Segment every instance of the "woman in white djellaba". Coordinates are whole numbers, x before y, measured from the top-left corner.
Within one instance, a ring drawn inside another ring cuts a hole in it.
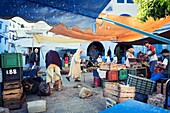
[[[82,52],[82,49],[80,48],[78,49],[77,50],[75,54],[74,54],[71,61],[70,70],[68,76],[65,78],[69,81],[70,81],[70,77],[74,78],[75,80],[75,82],[80,82],[79,78],[81,77],[81,67],[80,63],[81,61],[80,56]]]

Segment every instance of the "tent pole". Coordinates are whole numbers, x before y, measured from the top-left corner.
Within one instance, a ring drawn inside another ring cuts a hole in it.
[[[32,45],[32,51],[33,53],[34,43],[34,35],[33,33]]]
[[[170,78],[170,69],[168,69],[168,78]],[[167,49],[170,51],[170,44],[169,42]],[[168,57],[169,59],[170,62],[170,52]],[[169,62],[168,61],[168,63],[169,63]]]
[[[111,20],[110,20],[106,18],[99,18],[97,19],[101,19],[112,24],[114,24],[128,29],[136,32],[150,37],[157,40],[162,41],[162,42],[170,44],[170,40],[166,38],[159,36],[155,35],[151,33],[146,32],[138,29],[124,24]]]

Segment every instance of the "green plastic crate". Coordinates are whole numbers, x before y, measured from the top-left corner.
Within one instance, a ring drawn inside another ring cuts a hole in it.
[[[2,68],[8,68],[19,67],[23,67],[23,63],[22,54],[20,53],[3,53],[5,54],[1,54],[1,56]]]
[[[129,74],[138,76],[142,77],[146,77],[147,75],[146,67],[141,67],[143,68],[130,68],[128,72]]]
[[[118,80],[127,80],[128,74],[128,73],[127,69],[122,69],[124,70],[119,70],[118,75]]]
[[[128,77],[127,81],[127,85],[132,86],[134,86],[136,88],[136,92],[139,93],[145,94],[148,95],[152,95],[154,88],[154,86],[155,82],[149,79],[136,76],[132,75],[129,74]]]

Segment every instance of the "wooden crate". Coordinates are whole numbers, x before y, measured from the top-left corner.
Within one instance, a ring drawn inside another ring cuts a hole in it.
[[[16,81],[12,82],[4,82],[3,89],[7,90],[5,89],[11,89],[20,88],[21,86],[21,81]]]
[[[120,92],[124,93],[122,92],[126,92],[129,93],[127,92],[134,93],[135,93],[136,89],[135,91],[135,87],[132,87],[124,85],[119,84],[119,85]]]
[[[128,99],[134,99],[135,95],[135,87],[131,87],[123,85],[121,85],[117,83],[112,83],[106,82],[103,94],[103,96],[111,99],[117,102],[117,103],[122,102]]]
[[[135,87],[131,87],[123,85],[119,85],[120,92],[119,97],[119,102],[122,102],[128,99],[134,99],[135,95]]]
[[[103,92],[104,96],[105,97],[109,98],[117,102],[117,103],[122,102],[129,99],[134,99],[135,95],[134,93],[121,93],[114,91],[112,93],[107,91],[105,91]]]
[[[117,90],[111,90],[107,88],[107,90],[105,87],[104,91],[107,95],[108,94],[118,97],[119,95],[119,91]]]
[[[23,96],[19,99],[11,100],[5,100],[3,105],[5,106],[3,107],[10,109],[10,110],[13,109],[18,109],[22,108],[23,105],[26,100],[26,95],[21,95]]]
[[[105,64],[100,64],[100,69],[103,70],[117,70],[117,64],[113,63],[109,64],[103,63]]]
[[[117,99],[119,93],[118,92],[119,88],[118,90],[119,86],[119,83],[115,82],[105,82],[105,86],[103,92],[103,96],[106,97],[107,97],[117,102],[118,101],[118,97]]]
[[[3,94],[2,92],[3,96],[3,99],[4,101],[9,100],[17,99],[21,99],[21,98],[23,94],[23,88],[22,87],[17,89],[3,90]]]
[[[105,89],[112,90],[118,90],[119,87],[119,83],[115,82],[105,82]]]
[[[104,92],[104,97],[109,98],[116,102],[117,104],[119,101],[119,100],[118,96],[116,96],[104,91],[103,94]]]
[[[113,100],[109,98],[105,98],[106,104],[106,108],[109,108],[117,104],[116,101]]]

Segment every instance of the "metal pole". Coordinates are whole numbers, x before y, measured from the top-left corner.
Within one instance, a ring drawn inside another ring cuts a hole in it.
[[[170,78],[170,69],[168,67],[168,78]],[[170,42],[168,45],[168,50],[170,51]],[[169,56],[168,56],[170,62],[170,60],[170,54],[169,52]],[[170,64],[170,63],[169,61],[168,64],[169,66]]]
[[[32,51],[33,53],[34,41],[34,35],[33,33],[32,45]]]

